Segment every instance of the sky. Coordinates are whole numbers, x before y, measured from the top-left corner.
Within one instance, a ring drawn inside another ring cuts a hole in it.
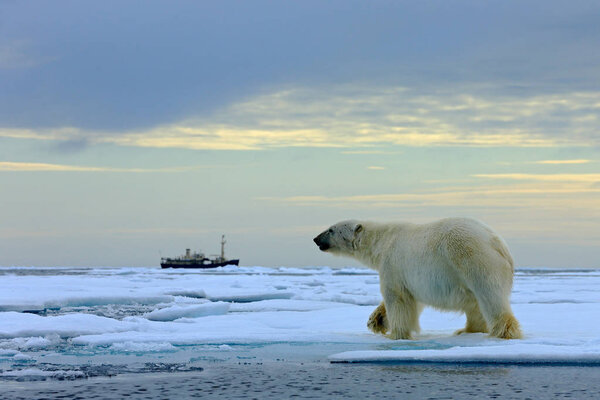
[[[176,256],[190,248],[218,254],[221,233],[227,235],[226,255],[241,259],[241,264],[270,266],[359,265],[354,261],[319,252],[311,239],[331,224],[346,219],[424,223],[451,216],[477,217],[504,236],[519,267],[600,267],[600,4],[594,1],[296,1],[178,1],[27,2],[0,0],[0,266],[158,266],[160,256]]]

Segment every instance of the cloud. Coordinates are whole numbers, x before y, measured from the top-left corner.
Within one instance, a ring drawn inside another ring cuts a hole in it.
[[[202,118],[189,118],[176,123],[163,125],[148,129],[119,132],[86,131],[71,127],[44,131],[31,129],[0,129],[0,136],[29,139],[57,140],[75,143],[109,143],[125,146],[214,150],[260,150],[284,147],[334,147],[364,151],[377,151],[370,148],[389,145],[420,146],[529,147],[600,146],[596,120],[576,120],[581,115],[600,115],[600,92],[579,92],[530,96],[492,96],[476,88],[463,88],[462,92],[439,90],[436,94],[423,95],[417,91],[401,87],[383,87],[355,84],[324,87],[297,87],[278,90],[250,98],[226,107]]]
[[[349,151],[341,151],[341,154],[356,155],[375,155],[373,154],[380,155],[393,155],[402,154],[402,152],[400,151],[396,151],[374,150],[351,150]]]
[[[260,197],[261,200],[296,206],[323,207],[367,208],[445,207],[474,208],[482,207],[508,209],[538,208],[552,209],[577,208],[581,210],[594,210],[593,214],[597,214],[600,189],[586,180],[581,181],[553,183],[541,182],[536,185],[470,186],[449,187],[411,193],[395,193],[364,195],[340,196],[316,196]]]
[[[164,168],[154,169],[130,168],[91,167],[89,166],[77,166],[57,164],[41,163],[15,162],[0,162],[0,172],[127,172],[138,173],[161,172],[182,172],[205,167],[200,166]]]
[[[103,172],[111,169],[96,167],[86,167],[63,165],[57,164],[37,163],[15,162],[0,162],[0,171],[5,172],[37,172],[44,171],[61,172],[65,171],[74,172]]]
[[[571,174],[539,174],[517,173],[509,173],[505,174],[475,174],[474,177],[481,178],[495,179],[516,180],[546,181],[567,182],[581,182],[594,183],[600,181],[600,174],[589,173]]]
[[[31,127],[74,125],[86,131],[105,130],[128,131],[160,126],[194,115],[205,115],[262,91],[287,85],[320,87],[332,82],[356,82],[367,79],[380,87],[413,86],[421,95],[441,87],[451,91],[464,84],[490,83],[488,93],[515,93],[598,88],[599,37],[596,28],[600,6],[594,2],[526,2],[511,0],[481,5],[468,1],[453,2],[451,7],[443,2],[383,2],[377,6],[348,0],[284,2],[257,0],[251,2],[175,2],[145,1],[142,16],[137,2],[119,3],[118,19],[114,14],[115,2],[38,2],[34,8],[26,1],[0,1],[4,66],[32,66],[32,59],[56,54],[56,62],[35,69],[27,68],[12,76],[0,92],[0,120],[11,126]],[[512,114],[496,115],[499,123],[512,121]],[[461,112],[464,105],[449,105],[445,110]],[[577,115],[583,120],[595,117],[593,113]]]
[[[584,164],[593,162],[592,160],[584,159],[574,159],[570,160],[546,160],[536,161],[532,163],[539,164]]]
[[[48,141],[59,140],[68,140],[71,138],[76,138],[84,134],[82,131],[73,128],[51,129],[30,129],[8,128],[0,128],[0,137],[19,139],[50,140]]]

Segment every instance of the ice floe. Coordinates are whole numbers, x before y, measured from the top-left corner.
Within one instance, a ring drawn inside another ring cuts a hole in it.
[[[176,349],[172,344],[168,342],[150,343],[144,343],[134,342],[128,341],[130,342],[117,342],[112,344],[108,349],[117,352],[140,352],[144,353],[149,352],[164,352],[175,351]]]
[[[507,341],[491,338],[483,334],[452,335],[466,323],[463,315],[426,309],[420,317],[422,331],[411,341],[394,341],[367,331],[366,322],[373,309],[381,300],[378,277],[375,272],[361,268],[336,269],[325,267],[295,268],[227,267],[214,270],[177,271],[155,268],[35,269],[0,268],[0,370],[2,374],[36,374],[35,363],[43,358],[63,354],[102,358],[107,354],[155,354],[171,358],[193,345],[201,353],[226,349],[228,354],[235,354],[239,346],[268,346],[278,343],[293,343],[320,349],[322,358],[338,362],[471,362],[502,363],[600,363],[600,270],[564,270],[526,269],[517,271],[512,298],[513,309],[523,328],[525,339]],[[18,372],[11,363],[25,363],[30,372]]]
[[[211,315],[221,315],[227,313],[230,307],[229,303],[219,301],[219,302],[199,304],[197,305],[173,305],[173,306],[155,310],[144,315],[145,318],[154,321],[173,321],[182,318],[196,318]]]
[[[350,351],[332,355],[328,358],[334,362],[404,362],[433,362],[456,363],[519,364],[569,364],[582,365],[587,364],[600,365],[600,341],[593,341],[575,346],[565,346],[548,344],[528,343],[512,343],[504,345],[488,346],[454,347],[438,350],[398,350],[376,351]]]
[[[49,377],[62,380],[67,379],[73,379],[80,378],[85,376],[83,372],[79,371],[65,370],[54,370],[50,371],[46,370],[42,370],[38,368],[24,368],[26,369],[11,370],[0,372],[0,376],[5,377],[25,378],[29,378],[30,381],[32,377],[40,377],[44,378]]]

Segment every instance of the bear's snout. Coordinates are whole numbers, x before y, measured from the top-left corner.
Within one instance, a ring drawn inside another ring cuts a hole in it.
[[[330,247],[328,243],[325,241],[323,237],[324,233],[322,233],[313,239],[313,240],[317,246],[318,246],[321,251],[326,251]]]

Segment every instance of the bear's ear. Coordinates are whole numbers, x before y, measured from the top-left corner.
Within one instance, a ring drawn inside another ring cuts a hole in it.
[[[355,225],[354,229],[354,233],[355,235],[363,230],[363,228],[362,224],[359,223]]]

